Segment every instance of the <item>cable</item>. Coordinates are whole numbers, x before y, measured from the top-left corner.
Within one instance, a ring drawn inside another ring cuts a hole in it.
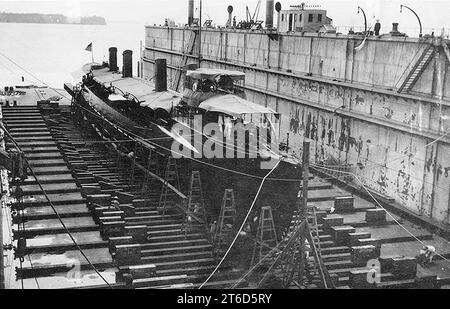
[[[436,143],[446,137],[446,136],[450,135],[450,131],[449,131],[432,142],[426,145],[425,148],[426,148]]]
[[[377,163],[371,160],[366,160],[374,164],[367,165],[363,168],[366,172],[371,170],[377,168],[377,167],[384,168],[393,172],[397,173],[400,171],[393,168],[386,166],[392,163],[401,159],[404,159],[413,157],[419,161],[423,162],[424,164],[428,163],[425,160],[421,159],[416,156],[413,156],[403,155],[385,163]],[[412,173],[406,173],[405,171],[405,175],[406,175],[417,181],[431,185],[437,188],[444,189],[446,190],[446,188],[436,185],[428,181],[424,181],[424,180],[411,174]],[[373,181],[373,179],[363,176],[361,176],[362,178]],[[290,155],[295,158],[299,163],[300,161],[295,155],[295,154]],[[333,148],[332,146],[326,145],[321,145],[329,148]],[[353,156],[351,153],[347,153],[348,155]]]
[[[101,274],[98,270],[91,262],[77,242],[70,231],[65,224],[48,195],[28,161],[25,155],[24,158],[27,164],[28,168],[31,172],[42,192],[48,201],[50,206],[54,212],[58,219],[77,249],[86,260],[90,266],[103,281],[107,284],[109,288],[114,289],[111,285]],[[1,122],[0,125],[5,132],[14,144],[18,151],[23,152],[20,147],[16,141],[6,129]]]
[[[264,185],[267,178],[276,170],[279,165],[281,161],[282,160],[279,160],[272,170],[264,177],[262,181],[254,199],[242,224],[240,228],[228,249],[223,257],[212,273],[210,275],[202,284],[198,289],[202,289],[205,284],[211,279],[220,267],[225,260],[241,233],[255,205],[261,191]]]
[[[47,84],[42,81],[33,74],[26,69],[21,66],[13,60],[0,51],[0,55],[2,56],[15,65],[29,75],[37,81],[44,85],[48,86]]]

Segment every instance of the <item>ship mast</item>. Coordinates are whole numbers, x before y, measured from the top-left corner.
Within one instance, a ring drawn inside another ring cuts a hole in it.
[[[198,66],[200,69],[201,65],[201,57],[202,59],[201,53],[202,49],[201,48],[202,40],[201,34],[202,36],[202,0],[200,0],[199,13],[199,35],[198,52]]]

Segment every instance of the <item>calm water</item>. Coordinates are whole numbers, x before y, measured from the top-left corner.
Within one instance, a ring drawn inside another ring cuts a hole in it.
[[[21,66],[46,83],[53,87],[62,88],[64,82],[77,82],[79,77],[75,78],[73,73],[77,71],[85,64],[91,62],[91,54],[84,49],[93,41],[95,61],[100,63],[108,58],[108,47],[113,46],[118,47],[118,63],[120,68],[122,61],[122,52],[126,49],[133,49],[133,59],[135,63],[139,60],[140,51],[140,42],[145,36],[144,24],[130,23],[117,23],[110,23],[106,26],[68,25],[22,24],[12,24],[0,23],[0,33],[1,39],[0,52],[9,57]],[[0,87],[21,84],[21,77],[24,76],[26,83],[40,84],[35,79],[13,64],[0,54]]]

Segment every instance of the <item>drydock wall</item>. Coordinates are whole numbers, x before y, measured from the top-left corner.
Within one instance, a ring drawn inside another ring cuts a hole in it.
[[[314,141],[313,160],[335,162],[352,166],[350,171],[357,174],[363,183],[372,189],[395,200],[415,213],[442,223],[449,223],[450,183],[450,138],[446,135],[450,127],[450,83],[447,57],[441,47],[408,95],[397,92],[425,50],[432,44],[440,46],[440,39],[370,38],[359,52],[354,49],[362,43],[361,37],[341,36],[323,37],[316,35],[271,35],[259,32],[212,30],[202,30],[202,66],[245,71],[247,81],[242,85],[250,100],[277,110],[282,116],[280,139],[285,142],[288,137],[292,151],[299,153],[304,138]],[[158,58],[166,58],[169,66],[168,82],[174,89],[177,73],[185,64],[197,62],[197,39],[192,53],[184,57],[193,33],[192,29],[155,27],[149,26],[146,30],[146,43],[143,57],[145,78],[153,78],[153,61]]]

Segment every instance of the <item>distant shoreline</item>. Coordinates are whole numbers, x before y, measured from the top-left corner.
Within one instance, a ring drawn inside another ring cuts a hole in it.
[[[80,25],[93,25],[106,26],[107,24],[105,18],[98,16],[94,16],[75,18],[70,18],[65,16],[61,14],[48,14],[26,13],[12,13],[0,12],[0,23],[9,23],[32,24],[57,24]]]
[[[14,22],[8,22],[0,21],[0,24],[29,24],[40,25],[38,24],[45,25],[67,25],[90,26],[106,26],[109,24],[91,24],[73,23],[50,23],[32,22],[18,22],[20,21]]]

